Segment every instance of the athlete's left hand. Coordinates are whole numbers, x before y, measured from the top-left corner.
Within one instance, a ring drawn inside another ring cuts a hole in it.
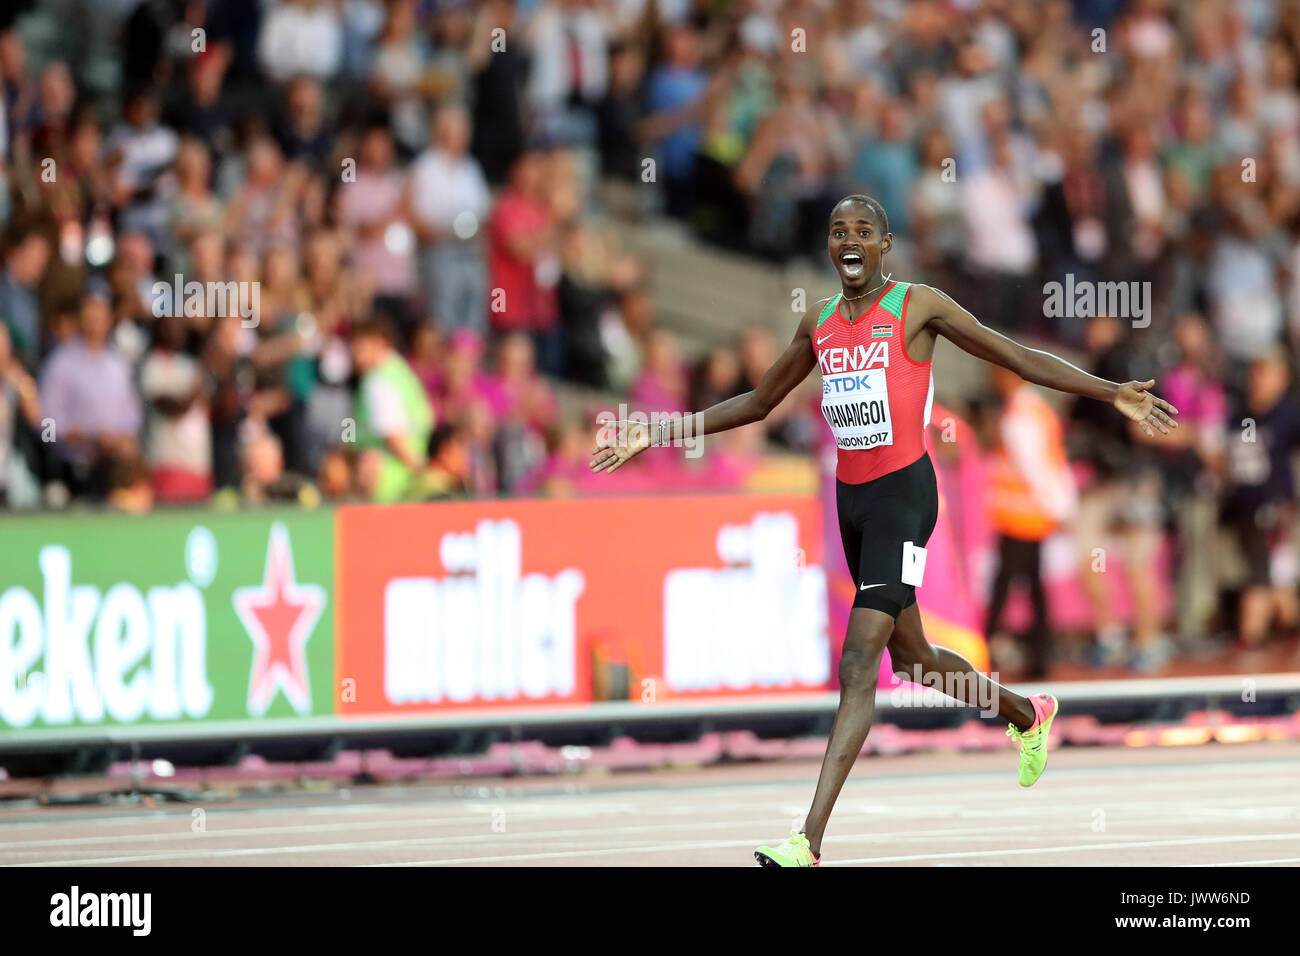
[[[1169,429],[1179,427],[1173,416],[1178,414],[1177,409],[1169,403],[1149,393],[1148,389],[1154,388],[1155,380],[1143,382],[1133,381],[1120,385],[1113,403],[1114,407],[1127,417],[1139,424],[1147,435],[1154,436],[1153,426],[1164,434],[1168,434]]]
[[[610,473],[621,467],[624,463],[650,446],[650,429],[648,424],[633,422],[611,422],[603,423],[597,434],[597,443],[593,450],[589,468],[596,473]]]

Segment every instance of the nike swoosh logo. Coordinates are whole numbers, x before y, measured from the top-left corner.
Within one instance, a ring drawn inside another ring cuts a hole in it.
[[[867,585],[864,584],[860,586],[860,590],[864,590],[882,586],[885,586],[885,583],[877,583],[879,584]]]
[[[831,337],[833,337],[834,333],[832,333],[824,337],[817,339],[816,345],[820,345]]]

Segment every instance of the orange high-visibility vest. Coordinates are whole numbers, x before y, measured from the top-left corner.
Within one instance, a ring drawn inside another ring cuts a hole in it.
[[[1059,527],[1060,520],[1048,504],[1040,499],[1001,440],[991,457],[989,471],[990,522],[998,532],[1010,538],[1026,541],[1042,541]],[[1054,481],[1074,483],[1068,467],[1062,426],[1054,410],[1030,386],[1018,388],[1009,398],[1000,416],[1000,435],[1006,424],[1013,423],[1019,427],[1032,427],[1039,436],[1038,446],[1043,455],[1040,473]]]

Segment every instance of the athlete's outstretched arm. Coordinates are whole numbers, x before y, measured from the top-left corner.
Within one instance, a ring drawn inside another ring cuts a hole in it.
[[[671,422],[662,436],[665,441],[696,437],[728,430],[762,420],[798,385],[805,379],[816,363],[811,336],[821,303],[803,317],[788,347],[764,374],[758,384],[750,391],[718,403],[701,412]],[[589,466],[594,472],[611,472],[659,439],[658,428],[653,435],[645,424],[627,423],[617,430],[617,434],[598,439]]]
[[[1178,425],[1173,417],[1178,411],[1170,404],[1146,391],[1154,386],[1156,381],[1116,383],[1094,376],[1050,353],[1026,347],[983,325],[969,312],[940,290],[924,285],[913,285],[908,309],[916,309],[924,321],[923,330],[947,338],[966,352],[1009,369],[1032,383],[1110,403],[1125,416],[1138,423],[1148,435],[1154,434],[1153,427],[1163,433]]]

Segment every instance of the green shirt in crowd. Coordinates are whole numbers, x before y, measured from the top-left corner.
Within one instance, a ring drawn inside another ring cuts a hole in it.
[[[401,355],[395,352],[389,358],[363,375],[359,387],[357,405],[357,442],[362,449],[375,448],[381,452],[381,466],[373,497],[376,501],[386,502],[419,496],[419,473],[405,464],[388,448],[385,439],[391,436],[403,436],[416,456],[423,461],[427,454],[429,439],[434,427],[434,413],[422,384]]]

